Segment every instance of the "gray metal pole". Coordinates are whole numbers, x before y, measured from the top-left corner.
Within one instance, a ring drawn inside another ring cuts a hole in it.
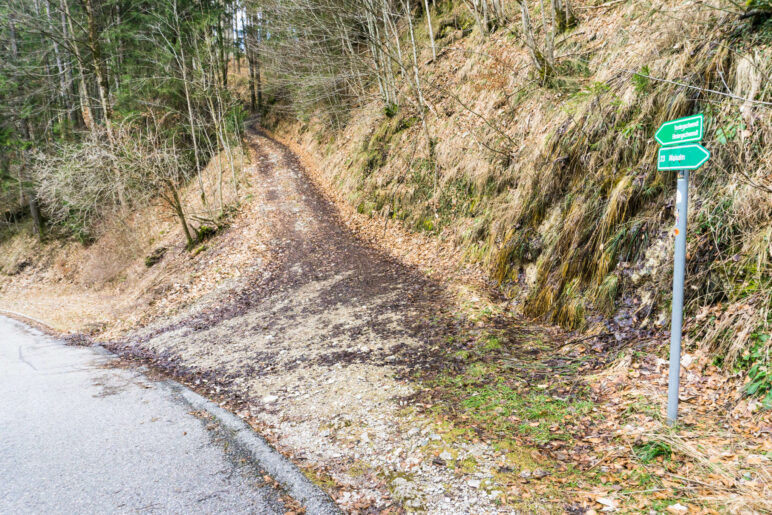
[[[673,293],[672,306],[670,356],[667,419],[668,426],[675,424],[677,418],[680,366],[683,311],[684,283],[686,254],[686,236],[688,209],[688,192],[689,170],[678,171],[676,207],[676,230],[674,261]]]

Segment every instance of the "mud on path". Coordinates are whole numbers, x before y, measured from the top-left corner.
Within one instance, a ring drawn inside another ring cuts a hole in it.
[[[406,378],[417,369],[446,366],[439,348],[454,330],[452,317],[445,315],[451,302],[442,286],[358,240],[339,220],[333,207],[310,182],[296,156],[280,143],[254,131],[249,135],[256,154],[264,214],[271,222],[271,257],[268,269],[259,269],[228,294],[200,303],[173,320],[146,327],[112,347],[126,355],[149,358],[163,368],[241,401],[241,415],[255,418],[281,448],[299,464],[321,471],[336,483],[337,500],[345,510],[380,510],[390,506],[419,507],[438,512],[484,511],[490,500],[478,498],[478,492],[420,452],[431,432],[428,426],[398,415],[415,388]],[[393,478],[410,473],[411,481]]]

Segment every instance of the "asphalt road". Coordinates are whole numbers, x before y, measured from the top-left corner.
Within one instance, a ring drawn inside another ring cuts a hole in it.
[[[99,348],[72,347],[9,319],[0,317],[0,513],[284,513],[286,509],[277,490],[262,481],[264,471],[229,445],[228,431],[204,414],[195,411],[178,389],[163,381],[153,381],[136,369],[115,367],[115,358]]]

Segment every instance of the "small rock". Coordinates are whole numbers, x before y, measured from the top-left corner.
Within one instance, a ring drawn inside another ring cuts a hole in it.
[[[600,504],[604,506],[603,511],[612,511],[616,510],[617,506],[617,501],[613,499],[601,497],[595,500]]]
[[[532,473],[532,477],[536,479],[541,479],[547,476],[548,472],[542,469],[537,469]]]
[[[443,451],[439,456],[441,459],[447,462],[447,461],[452,459],[452,454],[447,451]]]
[[[419,490],[415,484],[407,479],[402,477],[398,477],[391,482],[392,492],[395,498],[403,503],[408,507],[419,509],[423,504],[421,499]]]
[[[685,506],[678,503],[677,503],[667,507],[666,509],[669,513],[680,514],[687,513],[689,509]]]
[[[473,488],[479,489],[481,485],[481,481],[479,480],[473,479],[468,481],[468,485]]]
[[[276,402],[278,400],[278,396],[273,395],[269,395],[262,398],[263,403],[269,404],[272,403]]]
[[[522,470],[519,476],[524,479],[527,479],[531,477],[531,471],[527,470]]]
[[[439,434],[433,433],[429,435],[430,440],[438,441],[441,440],[441,436]]]

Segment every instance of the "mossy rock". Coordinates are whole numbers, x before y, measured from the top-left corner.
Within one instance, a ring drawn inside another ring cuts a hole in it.
[[[202,225],[196,229],[197,239],[199,242],[210,238],[215,235],[219,231],[219,227],[210,226],[206,225]]]
[[[149,268],[153,266],[159,262],[164,256],[167,250],[167,247],[158,247],[149,255],[145,259],[145,266]]]

